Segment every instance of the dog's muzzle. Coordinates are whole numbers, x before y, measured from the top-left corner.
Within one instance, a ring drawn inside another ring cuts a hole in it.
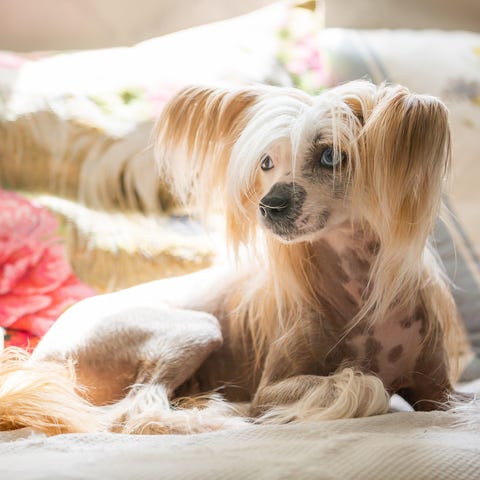
[[[260,213],[264,219],[274,221],[288,216],[292,208],[292,191],[291,184],[283,183],[278,183],[273,186],[269,193],[260,200],[259,209]]]
[[[278,198],[269,199],[265,197],[261,200],[259,208],[262,217],[267,218],[273,220],[283,217],[287,215],[290,208],[290,203],[291,203],[289,199],[285,200]]]
[[[295,183],[289,183],[281,182],[273,185],[269,192],[260,200],[259,207],[259,211],[264,224],[276,233],[281,236],[292,233],[296,229],[295,222],[301,215],[304,202],[306,198],[306,192],[303,187]]]

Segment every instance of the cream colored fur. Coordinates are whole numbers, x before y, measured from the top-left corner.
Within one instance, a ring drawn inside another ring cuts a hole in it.
[[[100,412],[78,395],[80,386],[76,385],[74,370],[72,365],[49,362],[37,362],[33,360],[23,351],[11,347],[4,350],[0,355],[0,430],[9,430],[25,427],[29,427],[51,434],[99,431],[103,426]]]
[[[256,420],[260,423],[277,424],[308,421],[332,420],[342,418],[353,418],[384,414],[388,412],[390,403],[390,396],[379,379],[371,375],[365,375],[350,368],[346,368],[328,377],[321,378],[317,386],[299,400],[287,406],[274,406],[270,408]],[[281,387],[286,390],[287,395],[294,386],[287,379]],[[281,397],[282,392],[276,392]]]
[[[190,402],[190,405],[182,405],[181,407],[171,406],[164,385],[142,385],[134,386],[132,391],[121,401],[104,409],[108,427],[111,431],[134,434],[191,434],[230,428],[239,428],[245,425],[247,421],[236,415],[236,409],[223,401],[219,396],[212,395],[197,402]]]

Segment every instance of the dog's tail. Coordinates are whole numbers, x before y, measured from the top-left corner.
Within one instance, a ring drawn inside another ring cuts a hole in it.
[[[10,346],[0,353],[0,431],[13,430],[25,427],[29,427],[49,435],[64,433],[79,433],[97,431],[101,428],[101,412],[99,408],[92,405],[80,395],[79,389],[75,381],[75,375],[73,365],[64,365],[52,362],[34,360],[26,352]]]

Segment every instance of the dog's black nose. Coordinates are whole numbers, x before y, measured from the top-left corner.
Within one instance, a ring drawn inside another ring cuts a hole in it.
[[[270,192],[260,200],[259,209],[261,214],[264,218],[268,218],[272,220],[285,216],[288,212],[290,210],[292,199],[291,193],[289,189],[277,189],[273,188]]]

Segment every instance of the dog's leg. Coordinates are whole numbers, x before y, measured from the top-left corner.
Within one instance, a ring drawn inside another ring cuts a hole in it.
[[[203,402],[200,407],[172,409],[170,403],[175,390],[192,376],[209,355],[222,345],[222,333],[217,319],[208,313],[174,308],[169,306],[126,302],[121,294],[111,294],[82,301],[67,311],[51,329],[35,353],[36,361],[47,360],[61,363],[68,361],[74,362],[78,384],[85,388],[85,396],[103,411],[108,429],[133,433],[190,433],[221,428],[239,423],[232,416],[226,404],[214,396]]]
[[[449,373],[450,369],[447,353],[442,343],[442,337],[438,334],[433,340],[425,344],[416,362],[408,387],[401,389],[398,393],[411,404],[414,409],[420,411],[426,411],[444,409],[450,408],[448,403],[453,391]]]
[[[447,410],[455,413],[457,419],[456,424],[478,429],[480,425],[480,396],[477,394],[454,391],[449,378],[448,365],[444,349],[436,347],[438,349],[426,348],[422,355],[417,363],[417,369],[413,375],[413,382],[411,386],[398,392],[404,398],[418,411]]]
[[[110,430],[123,433],[146,434],[184,434],[195,433],[235,427],[245,423],[236,416],[232,408],[217,395],[213,395],[194,398],[177,408],[171,403],[175,390],[184,382],[190,378],[210,354],[220,346],[222,342],[220,327],[215,317],[206,313],[164,307],[144,310],[136,307],[135,314],[139,320],[135,323],[117,318],[115,322],[115,331],[124,335],[130,344],[125,350],[129,357],[129,363],[136,366],[136,375],[128,389],[127,395],[119,401],[104,408]]]
[[[252,405],[252,413],[262,423],[285,423],[295,421],[326,420],[369,416],[386,413],[389,409],[389,395],[380,379],[375,376],[361,373],[350,368],[345,368],[330,376],[302,375],[293,377],[271,384],[260,386],[254,398]]]
[[[34,352],[35,359],[53,361],[63,363],[70,360],[74,362],[79,384],[87,388],[87,397],[95,404],[105,404],[122,398],[129,387],[137,383],[157,383],[163,385],[169,395],[192,375],[209,355],[222,345],[222,334],[217,319],[208,313],[174,308],[164,305],[127,304],[122,302],[122,297],[118,293],[84,300],[67,311],[50,330]]]

